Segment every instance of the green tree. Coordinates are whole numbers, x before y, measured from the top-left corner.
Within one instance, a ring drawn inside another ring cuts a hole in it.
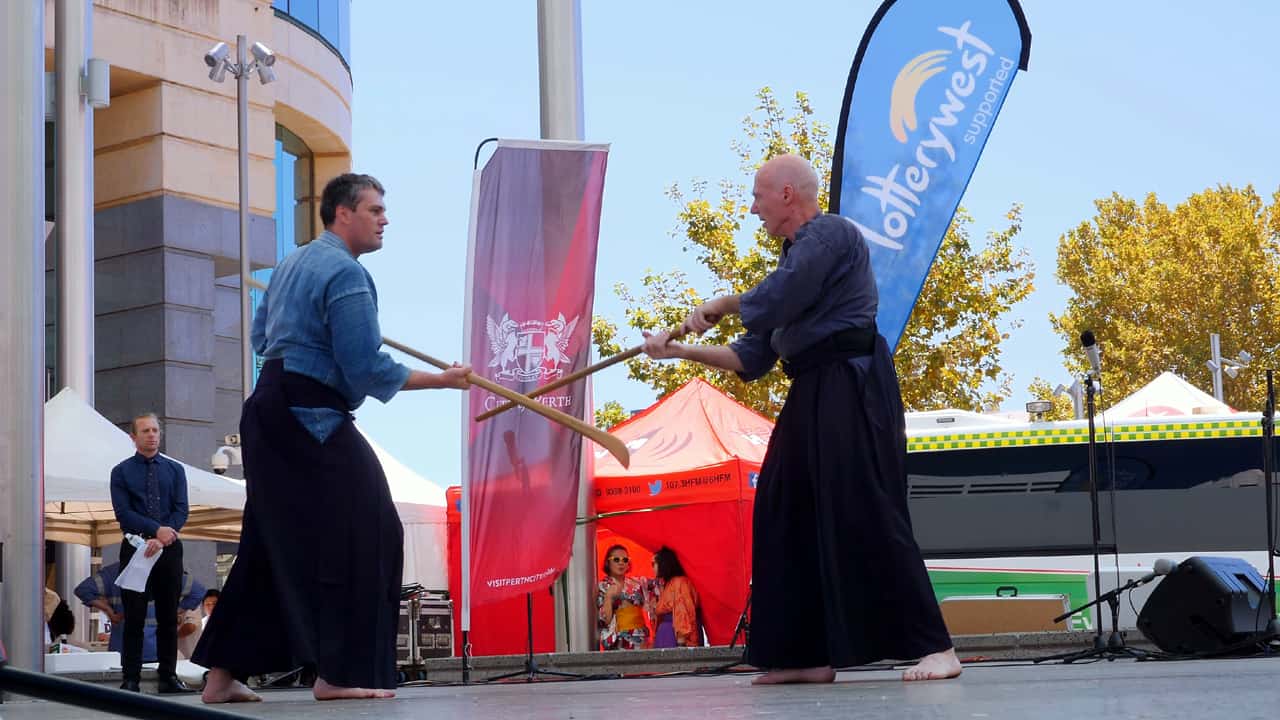
[[[744,139],[731,143],[743,176],[715,183],[715,195],[708,198],[709,182],[694,181],[687,191],[675,184],[666,193],[679,207],[676,233],[707,274],[707,280],[695,283],[679,270],[662,273],[650,271],[642,278],[643,292],[636,293],[621,283],[614,289],[625,305],[624,325],[636,332],[676,327],[694,306],[717,295],[744,292],[759,283],[776,265],[781,240],[768,236],[750,214],[749,185],[758,166],[779,153],[797,153],[812,162],[820,177],[820,206],[827,207],[832,151],[827,125],[813,120],[814,112],[805,93],[797,91],[791,111],[785,111],[767,86],[757,94],[757,107],[743,122]],[[1013,246],[1021,225],[1019,207],[1015,205],[1008,214],[1009,226],[990,235],[986,247],[976,251],[970,242],[968,214],[960,210],[949,230],[895,356],[908,409],[952,407],[987,410],[1009,394],[1010,381],[999,366],[1000,344],[1009,336],[998,328],[1003,315],[1032,290],[1033,268],[1024,251]],[[755,383],[742,383],[736,375],[685,362],[655,362],[641,356],[627,362],[628,375],[665,395],[694,377],[700,377],[768,417],[777,416],[789,383],[779,368]],[[592,331],[601,358],[623,351],[618,326],[603,318],[594,318]],[[692,343],[726,344],[744,331],[739,318],[732,316]],[[744,227],[749,231],[749,242],[741,243]]]
[[[1224,353],[1234,355],[1242,349],[1255,356],[1251,366],[1234,379],[1224,379],[1224,400],[1233,407],[1259,409],[1266,380],[1260,368],[1275,367],[1280,330],[1280,302],[1275,281],[1280,269],[1280,190],[1268,206],[1250,185],[1242,189],[1221,185],[1196,193],[1171,209],[1151,193],[1141,202],[1115,194],[1095,202],[1097,213],[1059,239],[1057,277],[1073,292],[1063,313],[1049,317],[1063,341],[1063,356],[1076,372],[1085,369],[1078,338],[1084,329],[1092,329],[1104,351],[1104,385],[1111,402],[1123,398],[1169,369],[1202,388],[1211,389],[1210,333],[1220,333]]]
[[[1021,207],[1015,204],[1006,215],[1009,225],[1002,230],[988,233],[986,245],[977,251],[972,245],[968,228],[973,221],[963,207],[958,209],[948,230],[895,353],[895,365],[900,379],[904,404],[910,410],[956,408],[976,411],[995,410],[1011,393],[1011,379],[1000,366],[1001,346],[1009,337],[1008,330],[1021,326],[1021,320],[1005,318],[1014,305],[1033,291],[1034,268],[1025,250],[1013,244],[1021,228]]]
[[[597,428],[604,430],[608,430],[612,428],[616,425],[628,419],[630,415],[617,400],[611,400],[606,402],[600,407],[595,410],[595,424]]]

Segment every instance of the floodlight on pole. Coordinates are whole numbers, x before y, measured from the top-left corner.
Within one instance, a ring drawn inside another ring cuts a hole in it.
[[[1219,402],[1224,402],[1222,379],[1224,373],[1232,379],[1236,378],[1240,370],[1250,366],[1253,356],[1246,351],[1242,351],[1237,354],[1236,359],[1221,357],[1220,338],[1217,333],[1210,334],[1211,357],[1205,364],[1212,372],[1214,396]]]
[[[1055,396],[1064,395],[1071,397],[1073,405],[1073,417],[1081,420],[1084,416],[1083,404],[1084,400],[1084,386],[1076,379],[1070,387],[1060,384],[1054,389],[1053,393]]]
[[[237,80],[237,114],[238,136],[237,142],[239,187],[240,318],[242,387],[243,397],[247,398],[252,390],[253,365],[250,337],[251,321],[249,295],[249,280],[251,271],[249,247],[248,156],[248,80],[250,75],[257,73],[262,85],[275,81],[275,72],[269,67],[275,64],[275,54],[259,41],[250,46],[245,35],[237,35],[236,61],[231,63],[229,46],[223,42],[216,43],[204,56],[204,62],[210,67],[209,78],[216,82],[222,82],[229,71]]]

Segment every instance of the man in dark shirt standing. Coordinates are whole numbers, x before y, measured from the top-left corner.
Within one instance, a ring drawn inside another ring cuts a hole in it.
[[[731,313],[739,314],[747,332],[728,347],[671,343],[669,331],[646,337],[645,351],[654,359],[681,358],[736,372],[746,382],[766,375],[780,358],[791,383],[759,475],[753,516],[752,623],[747,660],[769,671],[754,683],[832,682],[837,668],[887,659],[922,659],[902,675],[905,680],[943,679],[961,672],[912,531],[907,505],[905,418],[892,357],[875,324],[878,294],[865,240],[849,220],[819,211],[817,175],[806,159],[783,154],[762,165],[755,178],[752,209],[770,235],[785,238],[778,267],[758,285],[743,294],[720,296],[697,307],[682,326],[685,333],[702,333]]]
[[[124,606],[125,630],[122,659],[124,681],[120,688],[138,693],[142,661],[143,637],[148,601],[155,603],[157,660],[160,693],[177,693],[189,690],[176,674],[177,648],[177,613],[183,573],[183,553],[178,534],[188,518],[188,494],[185,472],[181,464],[159,454],[161,430],[155,413],[143,413],[132,419],[130,434],[138,452],[112,469],[110,483],[113,510],[123,532],[146,539],[142,551],[147,558],[162,552],[149,574],[144,593],[121,589]],[[120,568],[126,567],[137,550],[126,538],[120,545]]]

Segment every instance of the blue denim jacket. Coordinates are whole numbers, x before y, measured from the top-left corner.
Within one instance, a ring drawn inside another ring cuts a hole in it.
[[[784,241],[781,259],[776,269],[755,287],[741,296],[740,309],[742,322],[747,332],[731,344],[745,370],[738,375],[748,381],[760,378],[772,368],[779,357],[790,358],[833,333],[853,327],[866,328],[874,323],[878,307],[878,291],[869,256],[869,248],[852,222],[838,215],[820,214],[797,230],[794,242]]]
[[[368,395],[386,403],[403,387],[411,371],[380,350],[381,335],[377,317],[377,292],[371,275],[353,256],[342,239],[327,230],[315,240],[288,255],[273,271],[270,285],[257,309],[250,338],[255,349],[265,359],[283,359],[284,370],[308,376],[338,391],[354,410]],[[294,408],[294,414],[321,442],[343,419],[342,413],[324,408]]]

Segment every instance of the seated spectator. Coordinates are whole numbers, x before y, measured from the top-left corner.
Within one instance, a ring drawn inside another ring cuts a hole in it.
[[[111,626],[108,650],[122,652],[123,648],[124,607],[121,592],[115,583],[121,569],[118,561],[103,566],[100,570],[84,580],[76,587],[74,593],[84,604],[102,611],[109,618]],[[205,587],[184,570],[179,602],[179,622],[183,621],[180,611],[198,608],[205,593]],[[144,631],[142,659],[144,663],[157,661],[154,603],[148,603],[147,615]]]
[[[602,570],[605,576],[598,586],[597,602],[600,645],[603,650],[627,650],[644,648],[649,636],[649,630],[645,622],[645,606],[649,588],[649,580],[642,578],[628,577],[631,568],[628,550],[623,545],[613,545],[607,551]]]
[[[202,628],[206,625],[218,601],[220,595],[220,591],[216,589],[209,589],[204,595],[202,602],[203,617],[201,621]]]
[[[75,619],[66,604],[55,591],[46,587],[44,591],[43,608],[43,616],[45,621],[44,634],[45,652],[51,651],[54,644],[59,642],[62,636],[70,634],[74,629]]]
[[[179,614],[178,645],[179,658],[190,659],[200,638],[220,594],[217,589],[209,589],[204,593],[199,608],[182,609]]]
[[[653,612],[655,619],[654,648],[701,646],[702,642],[702,631],[699,616],[697,592],[687,576],[674,551],[664,546],[655,553],[653,560],[654,575],[661,588]]]
[[[66,637],[72,634],[75,630],[76,618],[65,601],[60,598],[47,623],[52,642],[61,643],[66,642]]]

